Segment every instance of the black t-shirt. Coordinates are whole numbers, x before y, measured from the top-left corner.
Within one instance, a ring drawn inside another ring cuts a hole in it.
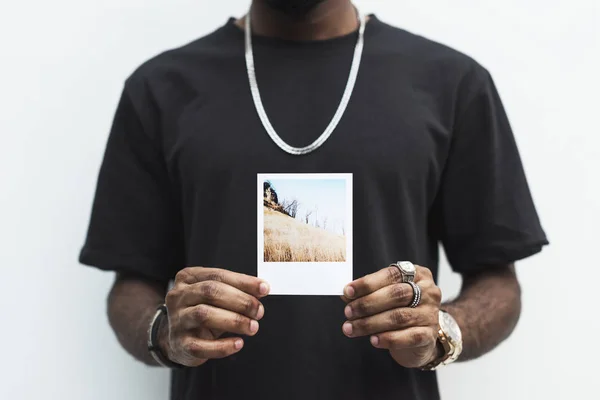
[[[366,27],[364,55],[353,95],[337,129],[323,146],[308,155],[292,156],[279,149],[264,131],[252,101],[244,59],[244,34],[231,20],[208,36],[164,53],[143,64],[126,81],[113,124],[99,178],[88,235],[79,260],[100,269],[132,272],[155,279],[172,279],[185,266],[211,266],[256,275],[257,246],[256,191],[257,173],[353,173],[353,275],[357,278],[380,269],[399,259],[430,267],[437,276],[438,243],[442,243],[454,271],[467,273],[499,264],[506,264],[539,252],[547,242],[534,207],[513,134],[498,93],[489,72],[470,57],[431,40],[391,26],[372,16]],[[257,336],[247,339],[242,351],[226,359],[209,361],[201,367],[173,371],[172,399],[376,399],[439,400],[436,373],[400,368],[385,350],[374,349],[367,338],[351,339],[343,336],[344,305],[338,296],[271,296],[264,299],[266,313]],[[328,124],[339,103],[348,77],[357,33],[327,40],[299,42],[255,36],[254,40],[257,77],[265,108],[277,132],[289,145],[301,147],[313,142]]]

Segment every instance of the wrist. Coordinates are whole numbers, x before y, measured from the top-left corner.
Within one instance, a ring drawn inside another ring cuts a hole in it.
[[[423,368],[428,365],[432,364],[439,360],[444,358],[446,354],[446,352],[443,346],[440,342],[439,340],[436,340],[435,344],[431,351],[431,354],[426,363],[425,362],[421,368]]]
[[[180,368],[184,366],[172,361],[170,357],[169,332],[169,327],[167,309],[165,305],[161,304],[158,308],[153,318],[148,331],[148,350],[158,365],[170,368]]]
[[[157,339],[158,348],[167,359],[171,360],[171,351],[169,339],[169,323],[167,315],[163,315],[158,323],[159,323]]]

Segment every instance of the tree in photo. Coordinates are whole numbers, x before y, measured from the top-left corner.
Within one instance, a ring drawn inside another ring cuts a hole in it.
[[[295,199],[291,200],[291,201],[287,199],[283,201],[281,205],[284,213],[288,215],[293,218],[296,218],[297,213],[299,204],[297,200]]]

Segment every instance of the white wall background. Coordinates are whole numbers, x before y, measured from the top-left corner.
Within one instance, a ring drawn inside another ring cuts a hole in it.
[[[76,259],[86,229],[98,168],[123,79],[141,62],[164,49],[177,46],[211,31],[232,15],[241,16],[249,1],[155,0],[32,0],[2,1],[0,11],[0,259],[3,286],[0,314],[0,399],[166,400],[169,380],[166,371],[147,368],[133,361],[119,346],[105,319],[105,298],[113,275],[78,266]],[[488,399],[493,400],[597,398],[597,367],[600,354],[597,291],[600,276],[598,258],[600,135],[597,122],[599,111],[599,16],[597,0],[501,0],[439,0],[361,1],[357,3],[389,22],[437,40],[470,54],[490,69],[497,82],[516,133],[534,196],[552,245],[540,255],[521,263],[518,269],[524,289],[524,313],[515,334],[496,351],[475,362],[453,366],[439,373],[444,400]],[[448,296],[457,292],[460,279],[444,266],[440,284]]]

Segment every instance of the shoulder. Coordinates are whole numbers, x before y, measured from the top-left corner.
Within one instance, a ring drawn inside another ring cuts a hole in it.
[[[411,86],[422,93],[427,93],[446,104],[452,104],[451,109],[459,113],[472,98],[483,91],[489,90],[492,78],[488,69],[477,60],[466,52],[457,49],[433,39],[377,20],[379,27],[374,38],[376,54],[385,59],[381,61],[393,60],[397,73],[410,82]]]
[[[126,79],[126,85],[139,90],[144,85],[154,86],[158,83],[181,80],[187,77],[210,72],[212,70],[218,69],[219,61],[237,54],[237,47],[242,43],[233,31],[230,23],[219,27],[206,35],[184,44],[164,51],[151,57],[137,67]]]
[[[423,35],[376,20],[379,25],[377,45],[380,54],[398,57],[409,71],[425,75],[434,80],[442,79],[448,83],[459,85],[475,86],[480,82],[486,81],[489,73],[486,67],[468,53],[455,48]]]

